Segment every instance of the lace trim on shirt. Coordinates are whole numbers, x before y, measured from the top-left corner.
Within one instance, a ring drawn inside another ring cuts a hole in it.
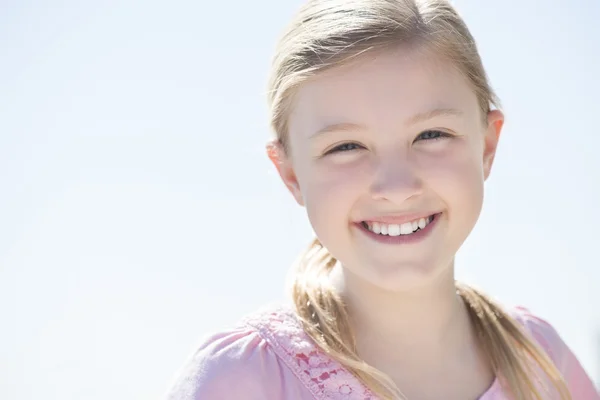
[[[291,308],[287,307],[278,307],[273,309],[255,314],[244,319],[244,323],[254,328],[273,348],[275,352],[317,399],[348,400],[352,399],[377,400],[373,393],[352,374],[339,363],[325,354],[304,331],[300,322]]]
[[[313,395],[316,399],[349,400],[353,399],[378,400],[376,396],[352,374],[339,363],[325,354],[306,333],[292,308],[288,306],[277,306],[262,311],[244,318],[242,322],[257,331],[260,336],[270,344],[276,354],[290,369]],[[528,333],[532,333],[526,323],[528,313],[526,309],[519,307],[510,313],[524,328]],[[503,398],[500,384],[497,379],[490,388],[481,398],[490,399]],[[555,355],[544,338],[536,337],[534,338],[555,362]]]

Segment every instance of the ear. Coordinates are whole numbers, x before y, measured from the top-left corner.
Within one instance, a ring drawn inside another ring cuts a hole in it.
[[[487,127],[484,140],[483,163],[484,175],[484,179],[487,180],[490,174],[492,166],[495,156],[500,136],[504,123],[504,114],[499,110],[493,110],[488,113],[487,120]]]
[[[266,147],[268,157],[276,168],[282,180],[299,205],[304,206],[304,203],[298,180],[293,168],[291,158],[287,155],[283,146],[279,140],[273,140],[268,143]]]

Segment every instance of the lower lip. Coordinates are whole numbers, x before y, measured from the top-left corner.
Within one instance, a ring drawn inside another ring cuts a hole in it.
[[[370,238],[378,242],[388,244],[413,244],[424,240],[431,232],[437,223],[442,213],[433,215],[433,219],[425,228],[408,235],[403,235],[393,236],[376,234],[363,226],[362,223],[356,223],[355,226]]]

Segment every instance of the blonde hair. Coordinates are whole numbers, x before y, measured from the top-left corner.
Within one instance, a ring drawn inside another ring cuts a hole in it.
[[[447,60],[466,77],[478,99],[483,117],[494,107],[499,107],[499,102],[490,86],[474,40],[464,22],[447,0],[310,0],[300,10],[279,42],[273,62],[269,93],[272,126],[284,151],[289,151],[287,120],[295,91],[302,83],[324,71],[344,64],[366,53],[393,48],[402,45],[412,45],[433,50],[435,54]],[[296,310],[307,333],[323,351],[339,362],[356,376],[379,397],[386,399],[404,398],[398,387],[384,374],[361,360],[357,352],[343,300],[329,285],[329,274],[337,261],[316,238],[301,259],[296,269],[292,289]],[[548,356],[500,306],[479,291],[465,285],[457,284],[457,291],[467,305],[473,325],[496,376],[515,399],[543,399],[541,391],[551,389],[542,387],[538,369],[549,378],[563,400],[571,399],[566,385],[555,365]]]

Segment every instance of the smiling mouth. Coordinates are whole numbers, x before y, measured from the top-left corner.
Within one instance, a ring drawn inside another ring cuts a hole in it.
[[[376,234],[384,236],[406,236],[411,235],[423,229],[436,219],[437,213],[428,217],[417,219],[416,220],[401,224],[388,224],[380,222],[364,221],[360,223],[364,228]]]

